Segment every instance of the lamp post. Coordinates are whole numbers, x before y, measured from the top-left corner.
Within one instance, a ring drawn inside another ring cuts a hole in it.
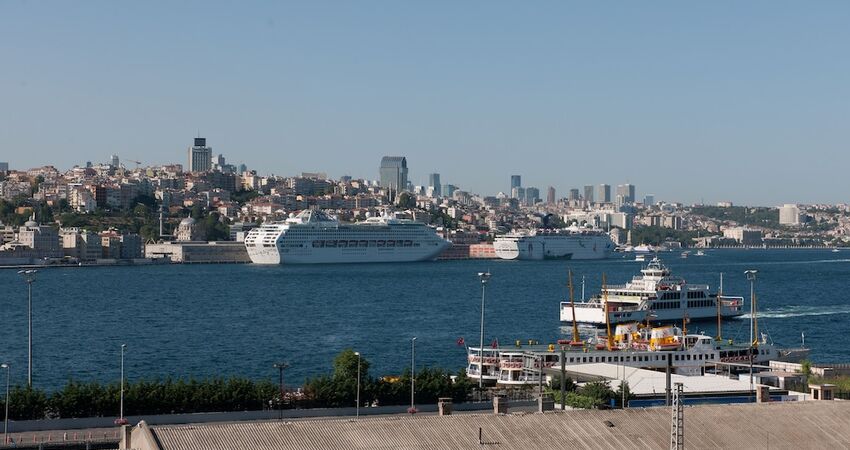
[[[361,379],[361,356],[360,352],[354,352],[358,359],[357,366],[357,380],[356,403],[356,418],[359,418],[360,399]]]
[[[23,270],[18,272],[24,279],[28,286],[28,386],[32,387],[32,306],[32,285],[35,281],[37,270],[33,269]]]
[[[754,327],[754,323],[756,311],[755,308],[754,285],[758,271],[756,270],[746,270],[744,273],[751,286],[751,317],[750,332],[749,355],[749,359],[750,391],[752,391],[754,382],[753,381],[754,377],[753,372],[753,363]]]
[[[121,344],[121,372],[120,395],[120,412],[119,423],[123,425],[126,423],[126,419],[124,417],[124,387],[125,383],[124,368],[124,359],[126,347],[126,344]]]
[[[284,377],[283,373],[285,369],[289,367],[289,364],[285,362],[273,363],[273,367],[278,369],[279,373],[279,382],[280,398],[278,406],[279,412],[279,419],[283,420],[282,419],[282,411],[285,392],[284,389]]]
[[[481,283],[482,289],[481,308],[480,331],[479,361],[479,389],[483,389],[483,354],[484,332],[485,302],[485,291],[486,285],[492,275],[488,272],[482,272],[478,273]]]
[[[411,397],[410,404],[411,402],[410,410],[411,414],[415,412],[415,404],[414,400],[415,386],[415,344],[418,337],[413,337],[411,340],[412,349],[411,358]]]
[[[7,372],[6,388],[5,395],[5,399],[4,432],[4,436],[3,443],[8,445],[8,430],[9,408],[9,402],[10,398],[9,394],[10,380],[10,368],[9,364],[4,363],[0,364],[0,368],[4,368]]]

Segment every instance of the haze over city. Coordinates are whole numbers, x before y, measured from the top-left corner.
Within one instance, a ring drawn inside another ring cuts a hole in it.
[[[63,169],[90,161],[106,161],[111,153],[148,164],[185,162],[185,150],[197,132],[206,137],[215,151],[266,173],[285,174],[315,171],[375,179],[381,155],[406,155],[413,184],[426,184],[428,172],[441,172],[443,180],[484,195],[508,191],[510,174],[522,174],[524,184],[542,189],[553,185],[560,195],[586,184],[636,184],[639,198],[648,193],[669,201],[774,205],[792,202],[846,202],[843,168],[849,163],[846,126],[850,113],[850,61],[845,55],[850,36],[850,4],[828,1],[830,7],[787,2],[610,5],[546,2],[525,9],[506,2],[445,3],[441,6],[388,2],[271,3],[252,7],[201,2],[116,3],[0,2],[0,104],[0,156],[16,169],[51,164]]]

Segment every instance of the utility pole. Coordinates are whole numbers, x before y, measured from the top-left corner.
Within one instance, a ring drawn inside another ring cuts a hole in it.
[[[411,395],[410,404],[411,402],[410,410],[411,414],[415,412],[415,403],[414,399],[415,387],[415,344],[418,337],[413,337],[411,340],[412,347],[411,360]]]
[[[282,420],[282,412],[285,393],[284,386],[284,377],[283,373],[286,368],[289,368],[289,364],[285,362],[273,363],[273,367],[279,369],[279,382],[280,398],[278,407],[279,411],[279,419]]]
[[[565,365],[566,357],[566,351],[562,345],[561,352],[561,377],[560,381],[561,403],[561,410],[565,410],[566,396],[566,363]]]
[[[27,383],[30,388],[32,385],[33,357],[33,342],[32,319],[32,285],[35,281],[37,270],[33,269],[28,270],[22,270],[18,272],[24,279],[28,286],[28,379]]]
[[[485,302],[485,295],[486,285],[492,275],[488,272],[482,272],[478,273],[481,283],[482,288],[481,307],[480,334],[479,361],[479,390],[483,389],[483,371],[484,363],[483,354],[484,332]]]
[[[676,383],[673,393],[672,419],[671,422],[671,433],[670,450],[684,450],[684,428],[683,389],[683,383]]]

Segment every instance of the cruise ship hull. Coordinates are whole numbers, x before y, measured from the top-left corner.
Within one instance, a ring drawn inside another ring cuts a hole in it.
[[[559,235],[547,236],[536,235],[532,236],[512,237],[501,237],[496,239],[494,243],[495,254],[501,259],[514,260],[533,260],[556,259],[579,260],[593,260],[609,258],[615,247],[607,235]]]
[[[430,248],[415,249],[397,248],[370,248],[332,249],[328,248],[316,249],[297,249],[301,251],[280,252],[273,248],[254,250],[249,250],[249,255],[253,263],[273,265],[278,264],[323,264],[346,263],[385,263],[426,261],[433,260],[449,245],[441,245]]]

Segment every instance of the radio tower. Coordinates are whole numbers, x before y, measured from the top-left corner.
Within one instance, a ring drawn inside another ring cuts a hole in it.
[[[670,448],[672,450],[684,450],[684,420],[682,394],[683,394],[683,383],[675,383],[675,389],[673,390],[672,407],[671,435]]]

